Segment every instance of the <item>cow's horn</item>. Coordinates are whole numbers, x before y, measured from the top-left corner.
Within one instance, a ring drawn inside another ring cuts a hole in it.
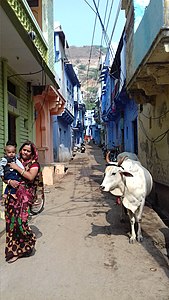
[[[106,162],[109,163],[110,163],[110,161],[109,157],[110,151],[108,151],[106,155]]]
[[[120,159],[118,162],[118,166],[120,166],[122,164],[126,157],[127,159],[127,156],[126,156],[124,156],[121,158]]]

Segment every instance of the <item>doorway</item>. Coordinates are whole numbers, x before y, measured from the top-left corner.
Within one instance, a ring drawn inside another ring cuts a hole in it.
[[[138,154],[138,138],[137,123],[137,117],[132,123],[133,127],[133,131],[134,145],[134,153],[137,154]]]
[[[16,116],[10,113],[8,113],[8,140],[13,141],[17,142],[16,141]]]

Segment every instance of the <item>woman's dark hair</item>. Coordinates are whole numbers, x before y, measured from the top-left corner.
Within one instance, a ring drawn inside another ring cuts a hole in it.
[[[26,145],[31,147],[31,154],[34,155],[35,155],[35,151],[31,141],[27,140],[28,141],[25,141],[22,145],[19,150],[20,153],[21,151],[24,147],[25,145],[26,147]]]

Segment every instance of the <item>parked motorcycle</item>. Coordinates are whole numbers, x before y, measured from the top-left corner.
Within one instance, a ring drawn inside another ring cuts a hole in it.
[[[104,145],[102,148],[103,155],[106,160],[106,156],[107,156],[109,161],[114,162],[112,161],[117,161],[117,157],[120,152],[120,146],[112,146],[114,147],[110,149],[106,149],[108,148]]]
[[[113,161],[117,161],[117,157],[120,152],[120,150],[119,146],[113,146],[113,147],[109,152],[108,156],[109,160],[113,162]]]
[[[76,144],[73,149],[73,153],[80,152],[80,153],[84,153],[86,149],[85,146],[85,144],[83,143],[79,144]]]
[[[80,149],[81,153],[85,153],[86,148],[85,147],[84,143],[82,143]]]

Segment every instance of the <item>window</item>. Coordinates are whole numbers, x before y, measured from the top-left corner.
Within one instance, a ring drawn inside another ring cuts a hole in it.
[[[12,107],[17,108],[17,98],[15,97],[19,97],[20,93],[20,91],[19,86],[18,86],[14,84],[10,81],[8,79],[7,83],[8,97],[8,101],[9,105],[14,106]]]
[[[9,140],[16,141],[16,119],[15,115],[9,113],[8,116],[8,138]]]
[[[7,83],[7,88],[9,92],[16,96],[16,87],[12,82],[8,80]]]

